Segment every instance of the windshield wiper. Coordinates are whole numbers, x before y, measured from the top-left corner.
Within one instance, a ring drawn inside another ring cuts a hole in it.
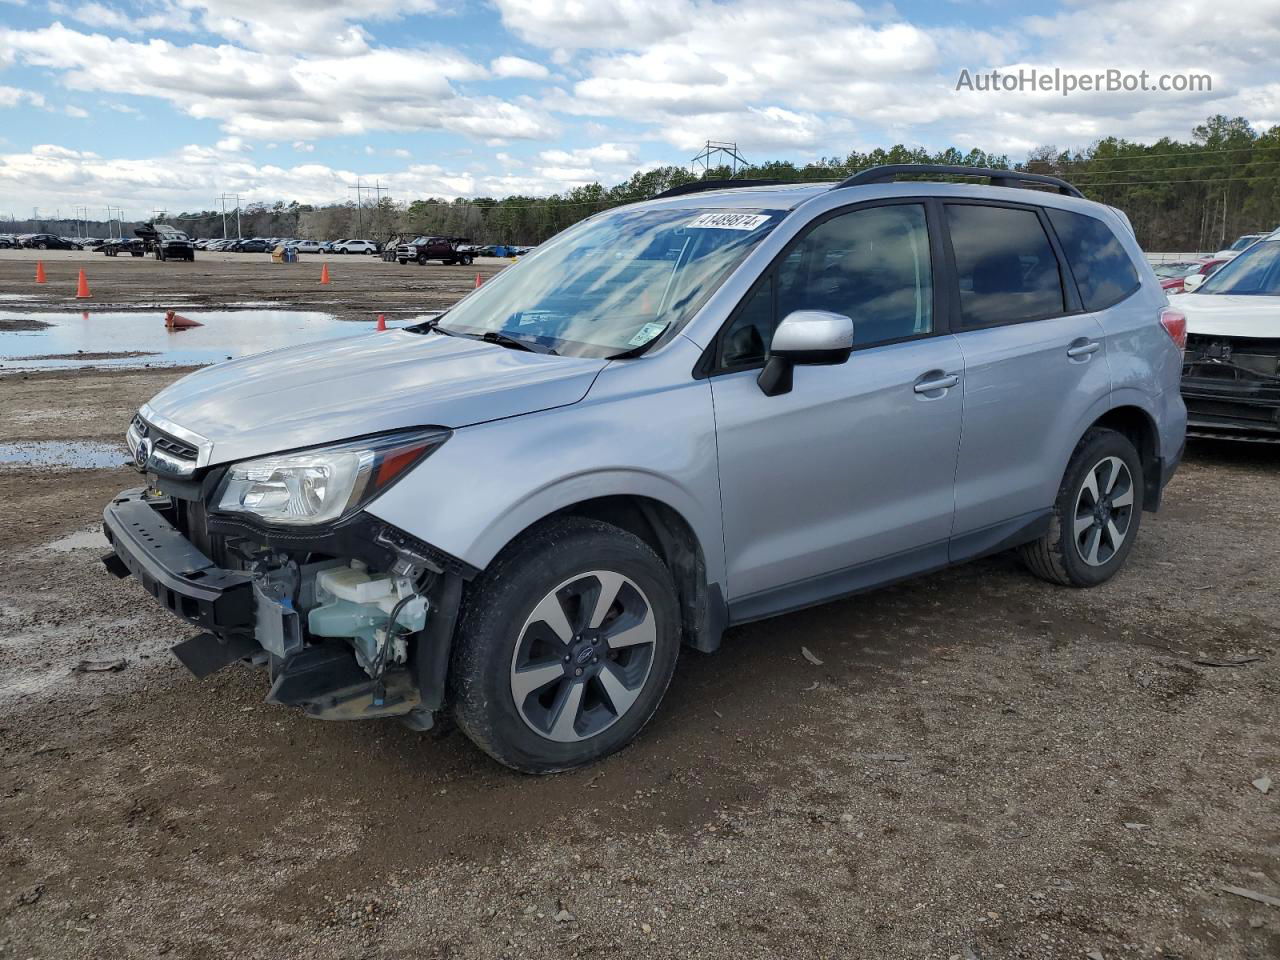
[[[541,354],[558,355],[554,349],[539,342],[513,337],[500,331],[486,331],[477,338],[484,342],[491,343],[514,349],[518,349]]]

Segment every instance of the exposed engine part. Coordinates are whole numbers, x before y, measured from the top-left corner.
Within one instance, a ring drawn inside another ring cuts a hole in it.
[[[314,578],[315,606],[308,611],[308,629],[314,636],[346,638],[351,642],[358,663],[372,677],[380,677],[389,663],[406,663],[408,656],[407,635],[421,631],[425,625],[429,606],[426,597],[417,592],[414,581],[387,573],[370,573],[357,560],[346,566],[335,566],[319,571]]]

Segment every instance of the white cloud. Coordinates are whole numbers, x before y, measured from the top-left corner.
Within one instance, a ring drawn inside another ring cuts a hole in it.
[[[43,95],[37,92],[11,86],[0,85],[0,107],[12,107],[27,104],[41,108],[46,108],[47,103]]]
[[[448,49],[372,49],[350,55],[302,57],[263,52],[230,45],[176,44],[155,37],[144,42],[80,32],[58,23],[39,30],[0,30],[0,47],[27,65],[58,70],[66,86],[81,90],[113,89],[123,93],[163,98],[192,117],[219,121],[224,134],[257,139],[311,139],[384,130],[414,132],[440,130],[486,138],[536,139],[555,135],[557,124],[536,102],[524,97],[509,101],[493,96],[465,96],[453,84],[488,77],[487,69]]]
[[[549,76],[549,70],[542,64],[516,56],[501,56],[491,61],[490,69],[495,77],[504,78],[517,78],[542,79]]]
[[[317,204],[347,200],[358,177],[367,182],[376,178],[395,200],[404,201],[420,197],[501,196],[512,194],[545,195],[577,181],[538,174],[520,176],[491,174],[481,166],[411,164],[398,169],[353,171],[310,162],[287,166],[255,163],[248,155],[192,144],[167,154],[105,159],[97,154],[44,143],[24,152],[0,154],[0,206],[38,203],[54,205],[118,203],[138,211],[160,205],[173,210],[208,209],[214,197],[224,192],[240,194],[246,202],[285,199]]]
[[[681,33],[695,4],[688,0],[495,0],[506,27],[525,40],[546,48],[586,48],[633,47],[658,41]]]
[[[215,145],[215,149],[221,151],[231,153],[248,152],[253,150],[252,146],[246,143],[242,138],[235,136],[220,139]]]

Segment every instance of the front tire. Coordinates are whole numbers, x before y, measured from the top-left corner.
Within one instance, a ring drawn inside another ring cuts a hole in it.
[[[469,588],[463,603],[450,671],[451,703],[459,726],[475,744],[499,762],[523,772],[545,774],[578,767],[615,752],[636,736],[656,711],[673,674],[679,650],[679,620],[674,585],[666,566],[645,542],[616,526],[585,518],[565,517],[548,521],[518,538]]]
[[[1134,544],[1140,526],[1143,503],[1144,478],[1140,455],[1127,437],[1112,429],[1094,428],[1083,437],[1069,463],[1055,503],[1048,533],[1019,549],[1024,562],[1033,574],[1051,583],[1076,587],[1093,587],[1110,579],[1123,565]]]

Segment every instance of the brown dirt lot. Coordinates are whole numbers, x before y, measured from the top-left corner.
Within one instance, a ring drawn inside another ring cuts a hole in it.
[[[101,504],[137,479],[130,469],[0,466],[0,957],[340,957],[1025,958],[1144,957],[1258,960],[1280,956],[1280,909],[1222,891],[1221,883],[1280,897],[1280,783],[1265,794],[1250,783],[1266,774],[1280,781],[1280,594],[1280,449],[1193,442],[1160,514],[1147,516],[1126,571],[1091,592],[1050,588],[1003,555],[889,589],[732,631],[717,656],[686,653],[658,717],[636,744],[593,768],[550,778],[525,778],[495,766],[457,733],[416,734],[393,722],[323,724],[263,703],[265,679],[246,666],[196,682],[165,651],[192,631],[161,612],[134,581],[115,581],[97,564]],[[153,370],[12,375],[0,378],[0,445],[48,441],[117,442],[135,408],[177,373]],[[156,275],[190,265],[106,261],[106,266]],[[121,672],[72,673],[79,661],[127,661]],[[258,275],[311,269],[258,266]]]
[[[486,279],[507,265],[507,261],[485,257],[470,266],[453,266],[386,263],[376,257],[356,255],[302,255],[298,264],[272,264],[268,254],[197,253],[195,262],[158,262],[151,258],[111,257],[89,251],[4,250],[0,252],[0,316],[9,311],[87,309],[98,310],[218,308],[245,302],[276,308],[325,311],[343,319],[372,319],[380,312],[392,316],[446,308],[474,286],[476,274]],[[84,268],[92,297],[87,300],[76,299],[78,271]],[[34,282],[36,260],[44,261],[48,283],[38,286]],[[38,296],[35,303],[2,302],[6,296]],[[331,284],[318,283],[323,263],[329,265]]]

